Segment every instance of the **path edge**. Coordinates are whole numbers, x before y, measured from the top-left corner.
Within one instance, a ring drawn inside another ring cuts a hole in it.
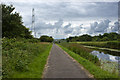
[[[42,77],[40,78],[45,78],[45,75],[49,66],[48,67],[48,63],[50,58],[51,51],[53,47],[53,43],[52,46],[50,50],[49,55],[47,59],[47,61],[43,70]]]

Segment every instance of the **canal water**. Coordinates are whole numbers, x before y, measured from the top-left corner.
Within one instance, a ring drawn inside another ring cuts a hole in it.
[[[96,49],[98,50],[94,49],[96,50],[92,49],[94,50],[91,52],[92,55],[97,56],[101,63],[101,68],[112,73],[114,73],[118,74],[119,70],[118,72],[119,66],[118,68],[120,57],[120,52],[117,52],[105,50],[100,50]]]
[[[103,60],[113,62],[118,62],[118,61],[120,58],[119,56],[112,55],[108,53],[107,55],[107,53],[95,50],[94,50],[90,53],[93,55],[97,56],[99,60]]]

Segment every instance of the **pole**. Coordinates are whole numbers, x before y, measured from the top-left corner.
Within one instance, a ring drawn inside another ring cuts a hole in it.
[[[33,28],[34,37],[35,36],[36,38],[35,26],[35,18],[34,7],[32,10],[32,23],[31,32]]]

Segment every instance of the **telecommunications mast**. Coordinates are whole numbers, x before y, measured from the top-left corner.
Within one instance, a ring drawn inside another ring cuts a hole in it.
[[[34,7],[32,10],[32,22],[31,31],[33,31],[34,35],[33,33],[34,37],[36,37],[35,26],[35,18]]]

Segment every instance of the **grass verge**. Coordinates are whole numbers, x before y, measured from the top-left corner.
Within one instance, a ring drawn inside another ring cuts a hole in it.
[[[71,51],[72,51],[77,54],[78,54],[82,57],[88,60],[97,65],[100,65],[100,62],[98,58],[96,58],[98,57],[91,54],[89,53],[94,50],[86,48],[81,45],[73,43],[60,43],[60,45],[70,50]]]
[[[28,71],[26,72],[17,72],[17,70],[13,76],[13,78],[41,78],[43,73],[44,68],[47,61],[48,56],[51,49],[51,45],[47,47],[45,52],[42,53],[37,56],[39,57],[36,57],[32,63],[28,65]]]
[[[93,76],[97,79],[101,79],[99,80],[103,79],[104,80],[108,78],[109,78],[109,80],[112,78],[118,78],[118,75],[109,73],[110,72],[105,71],[101,69],[99,69],[101,68],[97,66],[88,60],[83,58],[79,55],[75,53],[60,45],[57,46],[59,46],[65,51],[72,57],[82,65],[83,65],[83,67],[89,71],[92,75],[95,75]]]
[[[47,58],[49,54],[50,48],[51,50],[52,44],[50,43],[44,43],[33,41],[32,42],[26,39],[21,39],[23,40],[17,39],[10,39],[4,38],[2,41],[2,62],[3,60],[2,65],[2,77],[5,78],[40,78],[42,77],[42,73],[45,65],[46,63]]]

